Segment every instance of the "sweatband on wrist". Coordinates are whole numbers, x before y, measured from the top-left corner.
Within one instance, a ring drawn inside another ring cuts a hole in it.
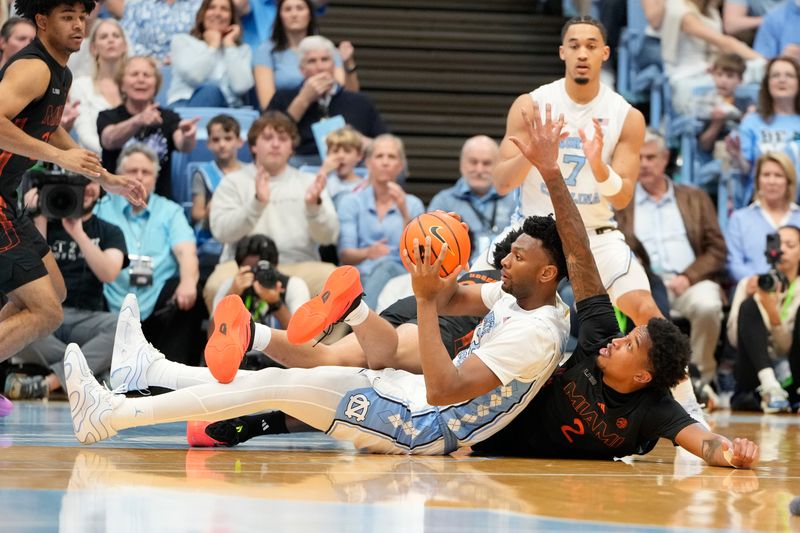
[[[608,197],[613,196],[620,192],[622,188],[623,182],[622,178],[609,166],[608,167],[609,176],[605,181],[597,183],[598,192],[602,195]]]

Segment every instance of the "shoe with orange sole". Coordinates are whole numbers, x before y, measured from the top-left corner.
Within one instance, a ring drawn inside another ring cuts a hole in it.
[[[225,444],[207,435],[205,428],[212,423],[211,422],[205,421],[187,421],[187,433],[186,435],[188,444],[193,447],[210,447],[225,446]]]
[[[221,300],[214,311],[213,318],[214,330],[205,347],[205,361],[212,375],[221,383],[228,383],[234,379],[245,353],[251,348],[254,326],[250,313],[246,308],[238,295],[228,295]]]
[[[297,345],[305,343],[313,339],[335,323],[339,322],[359,305],[363,292],[358,270],[352,266],[341,266],[334,270],[327,279],[321,293],[302,305],[293,315],[287,328],[287,337],[290,343]]]

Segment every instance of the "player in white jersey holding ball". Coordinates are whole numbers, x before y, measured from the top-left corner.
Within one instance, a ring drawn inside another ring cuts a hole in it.
[[[541,174],[522,154],[515,141],[526,136],[527,118],[542,122],[549,116],[554,120],[563,114],[565,123],[559,150],[558,164],[587,230],[590,246],[603,283],[613,304],[638,325],[646,324],[651,317],[663,317],[652,297],[646,273],[631,251],[615,221],[613,209],[622,209],[632,200],[639,171],[639,153],[643,144],[646,126],[643,115],[609,87],[600,82],[601,65],[609,58],[610,50],[606,43],[606,30],[600,22],[590,17],[577,17],[567,21],[562,29],[562,42],[558,52],[565,65],[565,77],[519,96],[508,112],[506,134],[500,146],[500,160],[493,172],[496,190],[504,196],[520,186],[520,203],[507,231],[516,227],[527,216],[553,214],[554,209]],[[698,421],[705,422],[688,378],[673,390],[674,397]],[[481,268],[482,260],[471,268]]]

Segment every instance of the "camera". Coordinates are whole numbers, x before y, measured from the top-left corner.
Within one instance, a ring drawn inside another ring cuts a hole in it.
[[[130,265],[128,270],[129,272],[129,284],[133,287],[150,287],[153,283],[153,257],[134,254],[129,254]]]
[[[38,207],[41,214],[50,219],[77,218],[83,215],[83,203],[85,186],[90,182],[87,178],[76,174],[58,170],[36,170],[29,173],[31,186],[38,188],[39,202]]]
[[[268,260],[259,260],[257,264],[252,269],[256,281],[258,281],[261,286],[265,288],[274,288],[279,280],[278,273]]]
[[[757,279],[757,284],[760,289],[764,291],[774,291],[778,285],[785,287],[789,283],[785,275],[776,268],[781,259],[782,255],[779,233],[767,234],[765,255],[771,269],[768,273],[759,275]]]

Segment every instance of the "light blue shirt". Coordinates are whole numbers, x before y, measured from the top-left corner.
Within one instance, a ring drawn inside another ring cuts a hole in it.
[[[489,244],[503,231],[516,207],[516,200],[513,194],[500,196],[493,186],[483,196],[479,196],[471,190],[465,178],[461,177],[454,186],[441,191],[434,196],[429,205],[429,211],[441,210],[447,212],[455,212],[460,214],[464,222],[468,225],[473,238],[471,259],[474,260],[485,251]]]
[[[766,15],[756,33],[753,49],[768,59],[781,55],[787,44],[800,44],[800,7],[792,0],[784,0],[783,4],[773,9]]]
[[[274,80],[276,90],[285,89],[293,89],[298,87],[303,83],[304,78],[300,71],[300,60],[297,50],[289,48],[279,51],[275,51],[273,41],[268,41],[261,44],[255,51],[252,58],[252,67],[263,66],[273,70]],[[334,60],[336,67],[342,67],[342,62],[338,53],[334,53]]]
[[[129,46],[128,57],[140,55],[152,56],[161,62],[169,55],[171,38],[176,34],[190,32],[194,26],[196,14],[201,4],[201,0],[177,0],[171,5],[161,0],[126,0],[121,23]]]
[[[399,246],[400,238],[405,227],[402,215],[396,206],[391,207],[381,220],[378,216],[375,201],[374,187],[370,186],[359,192],[345,195],[339,204],[337,211],[340,222],[340,232],[338,246],[339,251],[348,248],[363,248],[383,239],[391,250],[390,257],[398,263],[402,264],[399,253]],[[416,196],[407,193],[406,202],[409,217],[413,218],[425,212],[423,202]],[[366,259],[356,266],[364,277],[370,273],[379,260],[373,259]]]
[[[769,266],[765,258],[766,242],[766,235],[777,232],[778,228],[785,225],[794,225],[800,227],[800,206],[792,203],[787,217],[776,225],[764,213],[758,201],[750,205],[733,212],[728,222],[726,230],[726,242],[728,249],[727,265],[729,273],[735,284],[747,277],[768,272]]]
[[[660,199],[656,200],[645,191],[641,184],[637,182],[634,199],[635,203],[634,232],[636,236],[642,243],[650,259],[652,269],[655,274],[661,275],[670,273],[679,274],[695,261],[696,257],[687,236],[684,222],[677,203],[672,183],[668,181],[668,190]]]
[[[179,274],[178,264],[172,250],[175,245],[185,242],[195,242],[195,236],[180,205],[159,195],[151,194],[146,208],[138,213],[133,213],[132,207],[125,198],[110,193],[100,200],[95,208],[96,216],[119,227],[124,234],[129,254],[153,257],[153,284],[147,287],[134,287],[130,285],[130,275],[128,269],[123,269],[114,281],[104,285],[104,295],[111,310],[118,310],[126,294],[133,292],[138,298],[142,320],[148,318],[154,310],[157,299],[166,282]]]
[[[782,152],[788,155],[797,169],[800,164],[800,115],[774,115],[771,121],[767,123],[759,113],[750,113],[743,119],[739,129],[742,156],[752,164],[747,188],[745,192],[745,198],[752,198],[755,169],[755,163],[760,156],[767,152]]]

